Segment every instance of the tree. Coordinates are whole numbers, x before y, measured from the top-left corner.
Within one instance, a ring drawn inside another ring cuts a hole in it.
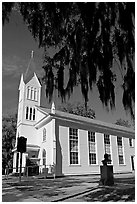
[[[12,150],[14,146],[16,137],[16,127],[17,119],[17,115],[13,115],[15,116],[6,116],[2,118],[2,168],[4,169],[6,164],[9,164],[9,162],[12,168],[12,161],[13,157]]]
[[[6,19],[8,20],[13,6],[22,14],[23,18],[27,25],[33,36],[38,42],[40,47],[44,47],[45,56],[43,69],[45,70],[45,75],[43,79],[46,86],[46,95],[51,101],[55,85],[55,83],[62,100],[65,100],[66,95],[70,96],[75,86],[80,82],[81,90],[85,100],[85,107],[87,107],[89,90],[92,90],[93,85],[97,85],[100,97],[100,99],[104,105],[112,109],[115,107],[115,82],[117,78],[117,74],[114,70],[114,62],[117,62],[120,73],[122,77],[123,99],[122,99],[125,110],[129,112],[134,120],[135,85],[134,56],[135,51],[134,32],[135,10],[135,2],[64,2],[41,3],[35,2],[24,2],[15,4],[6,2],[2,4],[3,6],[3,25]],[[51,46],[56,49],[56,54],[51,57],[47,55],[47,48]],[[69,71],[68,81],[66,87],[64,87],[64,73],[67,68]]]
[[[128,120],[124,120],[120,118],[120,119],[117,120],[115,124],[122,126],[124,126],[130,128],[131,127],[131,123],[130,125]]]
[[[77,115],[83,116],[86,117],[93,119],[95,118],[95,111],[88,107],[87,106],[87,110],[86,111],[83,103],[83,105],[79,103],[77,105],[73,105],[73,104],[68,103],[64,106],[59,106],[59,110],[70,113]]]

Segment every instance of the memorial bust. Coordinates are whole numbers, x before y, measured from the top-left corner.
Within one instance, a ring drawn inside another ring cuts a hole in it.
[[[111,161],[108,157],[108,154],[106,152],[104,155],[104,160],[102,160],[103,165],[107,165],[107,163]]]

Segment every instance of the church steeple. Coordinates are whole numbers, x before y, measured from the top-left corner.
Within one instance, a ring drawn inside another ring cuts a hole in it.
[[[31,56],[27,67],[26,71],[24,75],[24,80],[25,84],[29,82],[34,75],[34,74],[36,70],[36,68],[34,60],[34,51],[31,51]]]
[[[32,50],[30,59],[27,69],[24,76],[22,73],[19,88],[19,95],[18,114],[18,124],[25,123],[30,123],[35,122],[35,117],[36,113],[35,106],[40,106],[41,96],[41,85],[36,74],[35,73],[36,70],[34,60],[34,53]]]

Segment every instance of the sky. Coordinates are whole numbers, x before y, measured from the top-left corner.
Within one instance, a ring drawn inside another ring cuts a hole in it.
[[[40,78],[43,76],[44,72],[42,68],[43,62],[43,50],[38,48],[38,43],[35,41],[27,27],[23,21],[21,16],[15,10],[14,13],[11,15],[9,23],[6,23],[2,28],[2,115],[8,114],[12,114],[16,113],[18,104],[18,91],[21,74],[26,72],[27,68],[30,58],[32,49],[34,52],[34,60],[36,72]],[[125,112],[122,102],[122,89],[121,87],[122,83],[121,79],[120,74],[118,76],[115,91],[116,89],[116,106],[115,110],[111,110],[107,111],[103,106],[99,98],[99,94],[97,88],[98,87],[94,87],[92,92],[89,93],[89,99],[88,106],[94,110],[96,115],[96,119],[102,121],[111,123],[115,123],[117,119],[123,118],[121,119],[128,120],[131,124],[131,119],[130,115]],[[84,103],[84,100],[79,88],[77,86],[73,94],[67,102],[74,104],[79,102]],[[56,104],[61,104],[61,99],[56,99]],[[50,106],[47,98],[46,104],[49,109]],[[116,73],[119,69],[115,66]]]

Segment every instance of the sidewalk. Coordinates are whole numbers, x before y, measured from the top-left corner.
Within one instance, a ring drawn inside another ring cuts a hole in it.
[[[9,180],[3,180],[2,190],[2,198],[3,202],[38,202],[65,201],[87,201],[84,199],[88,198],[90,201],[92,197],[98,197],[96,194],[100,192],[105,189],[107,191],[113,191],[117,188],[125,189],[129,189],[134,188],[134,176],[133,174],[129,174],[127,175],[115,175],[116,183],[114,187],[108,189],[103,187],[99,186],[99,181],[100,177],[99,175],[93,176],[76,176],[60,178],[52,179],[47,179],[35,177],[23,178],[21,184],[19,184],[18,178],[13,178],[11,176]],[[123,183],[127,184],[126,181],[128,181],[128,185],[125,185]],[[93,194],[96,196],[91,196],[89,195]]]

